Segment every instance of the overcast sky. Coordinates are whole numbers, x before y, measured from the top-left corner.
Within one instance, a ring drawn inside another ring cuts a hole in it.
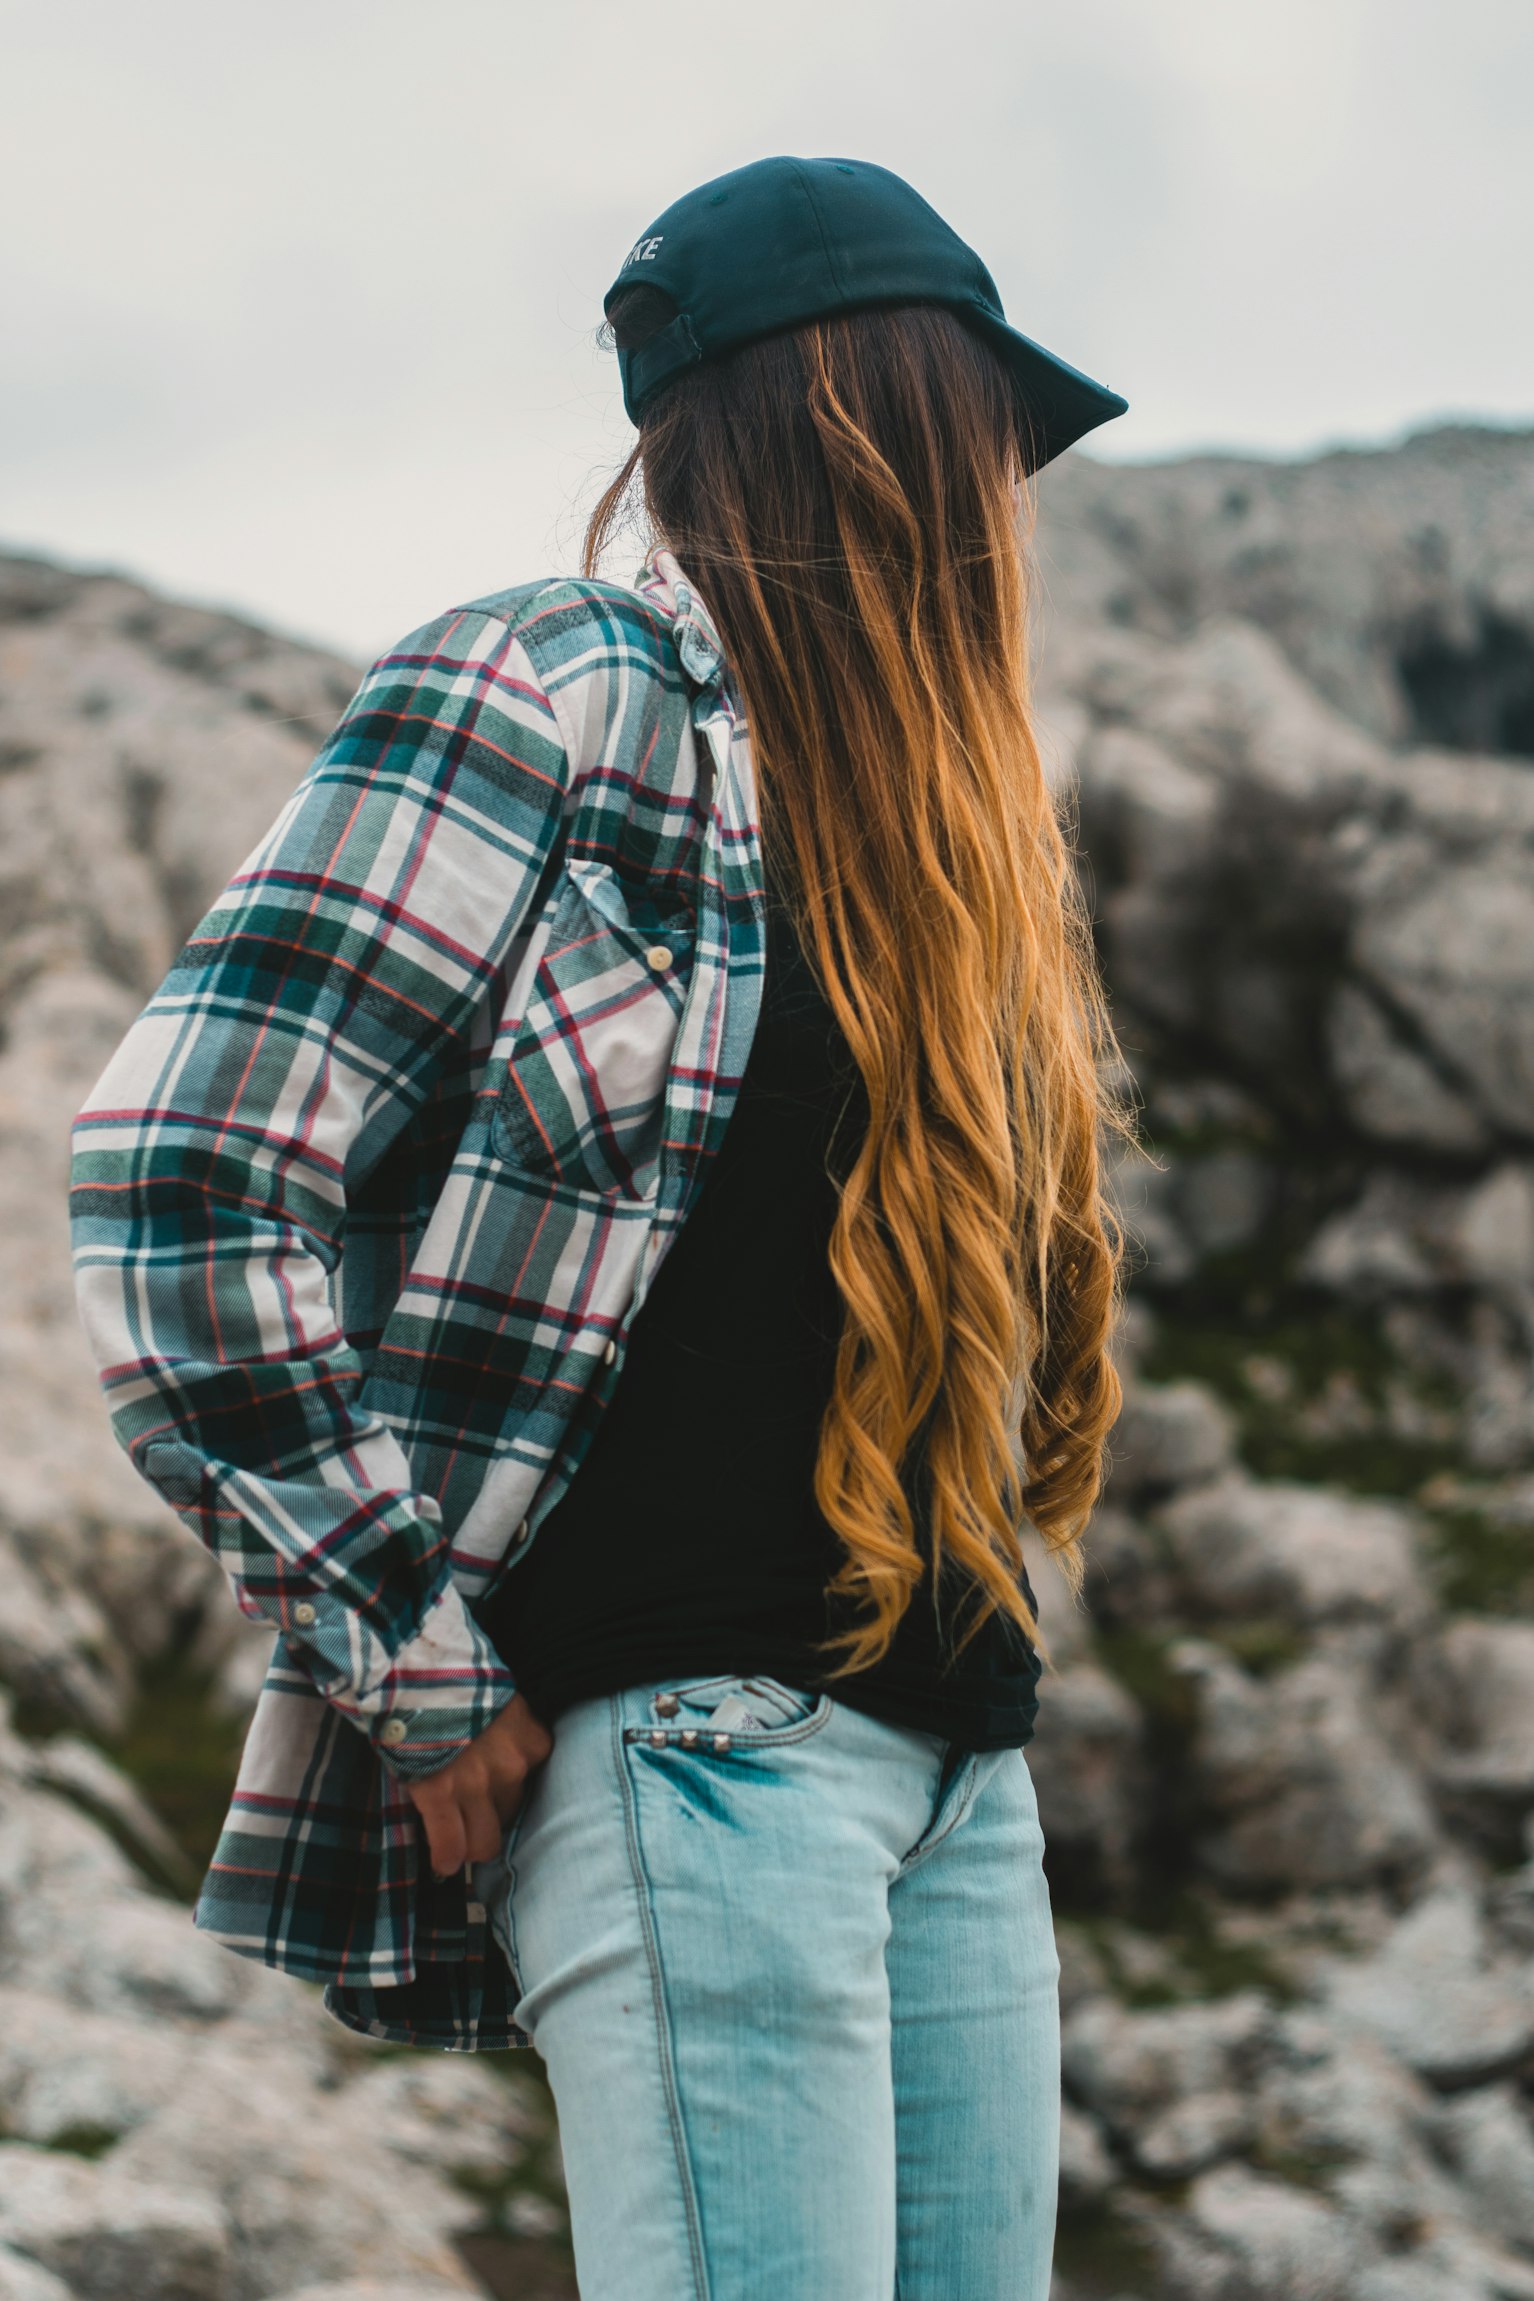
[[[627,444],[613,361],[592,345],[602,294],[627,247],[668,200],[708,176],[775,150],[876,159],[910,177],[989,262],[1013,321],[1129,397],[1132,412],[1093,443],[1103,457],[1146,457],[1217,445],[1277,454],[1390,435],[1448,412],[1533,421],[1534,0],[945,0],[768,0],[661,8],[566,0],[0,0],[4,76],[0,540],[127,570],[367,654],[456,599],[573,564],[582,509]]]

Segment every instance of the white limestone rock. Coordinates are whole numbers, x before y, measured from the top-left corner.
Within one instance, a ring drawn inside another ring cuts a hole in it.
[[[514,2083],[471,2060],[416,2053],[402,2059],[392,2059],[354,2079],[342,2095],[348,2118],[372,2130],[383,2147],[414,2165],[428,2166],[450,2175],[492,2177],[504,2174],[524,2159],[530,2138],[540,2130],[540,2112],[527,2082]]]
[[[1199,2176],[1190,2188],[1186,2212],[1195,2231],[1232,2265],[1230,2291],[1250,2296],[1252,2301],[1336,2301],[1368,2254],[1344,2214],[1320,2196],[1236,2165],[1223,2165]]]
[[[1181,1496],[1161,1513],[1161,1520],[1195,1606],[1210,1619],[1274,1618],[1307,1630],[1333,1623],[1366,1622],[1404,1632],[1425,1620],[1430,1606],[1411,1515],[1396,1507],[1290,1483],[1261,1483],[1236,1473]]]
[[[1325,2001],[1338,2019],[1375,2037],[1404,2063],[1438,2086],[1452,2088],[1489,2081],[1518,2066],[1534,2043],[1534,1989],[1524,1968],[1497,1958],[1488,1943],[1476,1898],[1465,1887],[1450,1882],[1428,1893],[1398,1921],[1380,1950],[1367,1960],[1329,1960],[1321,1971]]]
[[[1451,1623],[1426,1649],[1419,1671],[1425,1702],[1442,1738],[1433,1763],[1433,1779],[1443,1797],[1494,1836],[1515,1838],[1517,1823],[1534,1809],[1534,1623],[1463,1618]]]
[[[1454,2301],[1534,2301],[1534,2265],[1505,2250],[1473,2226],[1453,2219],[1424,2225],[1412,2250],[1368,2265],[1347,2288],[1343,2301],[1445,2301],[1451,2294]]]
[[[1526,1129],[1534,1106],[1534,1021],[1526,991],[1534,973],[1534,890],[1525,853],[1498,842],[1497,850],[1462,860],[1439,855],[1410,894],[1396,886],[1359,921],[1355,946],[1359,964],[1412,1022],[1440,1072],[1487,1120],[1515,1134]]]
[[[1068,2102],[1062,2103],[1060,2133],[1060,2191],[1062,2202],[1071,2207],[1088,2205],[1103,2197],[1112,2185],[1115,2171],[1098,2123]]]
[[[163,2107],[173,2096],[188,2058],[185,2037],[167,2025],[86,2012],[65,2000],[15,1986],[0,1988],[0,2097],[11,2136],[45,2146],[61,2146],[73,2135],[117,2139]]]
[[[1139,1802],[1144,1775],[1143,1727],[1139,1709],[1124,1688],[1095,1662],[1085,1660],[1046,1674],[1040,1685],[1040,1727],[1028,1755],[1045,1834],[1060,1859],[1068,1859],[1110,1876],[1125,1872],[1139,1818]]]
[[[1258,2158],[1269,2165],[1294,2167],[1296,2176],[1320,2187],[1371,2241],[1388,2251],[1398,2251],[1426,2221],[1454,2217],[1465,2204],[1453,2180],[1424,2137],[1434,2098],[1427,2086],[1372,2037],[1337,2025],[1313,2008],[1295,2008],[1276,2017],[1273,2044],[1261,2074],[1256,2114]]]
[[[0,2143],[0,2241],[64,2280],[83,2301],[231,2301],[230,2231],[214,2199],[185,2179],[155,2185],[127,2176],[115,2165],[96,2164],[21,2143]]]
[[[125,1837],[137,1856],[160,1882],[171,1885],[190,1897],[198,1882],[195,1872],[165,1826],[125,1774],[95,1746],[74,1735],[59,1735],[31,1746],[25,1754],[25,1777],[41,1788],[57,1792]]]
[[[483,2289],[466,2275],[460,2283],[411,2281],[407,2284],[366,2279],[307,2285],[301,2289],[273,2297],[273,2301],[460,2301],[465,2292],[477,2294]]]
[[[1451,1153],[1475,1152],[1488,1146],[1489,1128],[1456,1082],[1452,1083],[1395,1026],[1375,996],[1355,981],[1343,982],[1332,999],[1328,1019],[1329,1048],[1333,1070],[1351,1118],[1366,1133],[1386,1141]]]
[[[304,2082],[284,2053],[263,2057],[249,2051],[192,2057],[171,2103],[130,2132],[111,2160],[124,2177],[155,2185],[187,2185],[216,2198],[237,2235],[240,2275],[263,2293],[348,2278],[419,2279],[451,2284],[462,2273],[451,2236],[474,2225],[480,2208],[441,2172],[441,2137],[416,2113],[394,2104],[370,2110],[365,2089],[353,2103],[345,2086],[325,2093]],[[472,2071],[466,2091],[476,2095]]]
[[[0,2243],[0,2301],[76,2301],[70,2289],[49,2271]]]
[[[1472,2202],[1477,2224],[1512,2246],[1534,2255],[1534,2137],[1525,2107],[1513,2087],[1503,2084],[1486,2087],[1441,2103],[1424,2117],[1424,2126]]]
[[[1208,1819],[1199,1839],[1200,1856],[1212,1876],[1243,1891],[1355,1888],[1414,1877],[1428,1865],[1439,1845],[1438,1826],[1412,1766],[1380,1712],[1366,1673],[1346,1657],[1316,1655],[1263,1680],[1252,1677],[1211,1644],[1188,1640],[1174,1648],[1173,1660],[1196,1689],[1198,1725],[1193,1754],[1199,1798]]]
[[[1205,1385],[1189,1381],[1161,1384],[1138,1381],[1127,1386],[1123,1410],[1112,1434],[1112,1491],[1115,1502],[1127,1504],[1201,1485],[1229,1470],[1234,1460],[1234,1428],[1229,1411]]]
[[[1272,2033],[1272,2009],[1258,1992],[1248,1992],[1214,2003],[1130,2012],[1103,1998],[1087,2003],[1064,2026],[1062,2052],[1065,2081],[1075,2101],[1101,2119],[1144,2172],[1163,2179],[1184,2178],[1247,2144],[1255,2132],[1254,2080]]]

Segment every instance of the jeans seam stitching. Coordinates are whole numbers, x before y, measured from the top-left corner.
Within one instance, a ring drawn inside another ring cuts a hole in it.
[[[696,2301],[709,2301],[706,2259],[674,2061],[663,1975],[639,1836],[635,1788],[623,1759],[623,1742],[616,1734],[614,1755],[624,1813],[625,1833],[647,1962],[649,1966],[663,2094],[666,2102],[692,2263]],[[611,1719],[614,1729],[621,1727],[621,1711],[617,1697],[611,1700]]]
[[[514,1905],[515,1888],[518,1874],[514,1862],[507,1861],[507,1886],[503,1901],[505,1920],[505,1938],[502,1947],[516,1996],[513,2002],[513,2012],[525,1994],[520,1968]]]
[[[952,1835],[967,1817],[974,1804],[978,1791],[979,1768],[972,1755],[966,1766],[967,1779],[951,1814],[933,1834],[921,1836],[902,1860],[896,1874],[897,1879],[908,1874]]]

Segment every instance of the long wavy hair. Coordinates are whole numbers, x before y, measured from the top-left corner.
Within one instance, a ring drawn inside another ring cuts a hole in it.
[[[934,1603],[940,1574],[964,1594],[965,1639],[997,1608],[1039,1641],[1022,1583],[1021,1521],[1029,1518],[1074,1585],[1120,1392],[1110,1357],[1120,1243],[1099,1182],[1112,1040],[1066,838],[1044,774],[1030,713],[1023,503],[1031,460],[1026,417],[997,358],[959,319],[936,307],[908,306],[822,320],[696,367],[663,392],[589,522],[586,572],[635,517],[674,553],[716,619],[750,730],[764,844],[866,1090],[867,1130],[840,1188],[829,1258],[844,1310],[832,1392],[820,1430],[814,1494],[844,1553],[828,1593],[849,1626],[827,1643],[834,1677],[880,1657],[927,1571],[908,1487],[919,1456]],[[617,342],[637,346],[675,311],[658,291],[636,288],[610,317]]]

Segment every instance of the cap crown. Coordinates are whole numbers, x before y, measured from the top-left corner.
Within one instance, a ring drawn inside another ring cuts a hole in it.
[[[889,170],[864,161],[779,155],[714,178],[671,204],[634,243],[604,301],[609,315],[620,292],[643,283],[668,294],[678,315],[638,347],[618,351],[626,408],[633,421],[675,376],[696,363],[820,317],[900,304],[933,303],[967,315],[998,351],[1030,405],[1038,465],[1094,425],[1124,411],[1125,402],[1009,328],[994,280],[980,258],[909,184]]]

